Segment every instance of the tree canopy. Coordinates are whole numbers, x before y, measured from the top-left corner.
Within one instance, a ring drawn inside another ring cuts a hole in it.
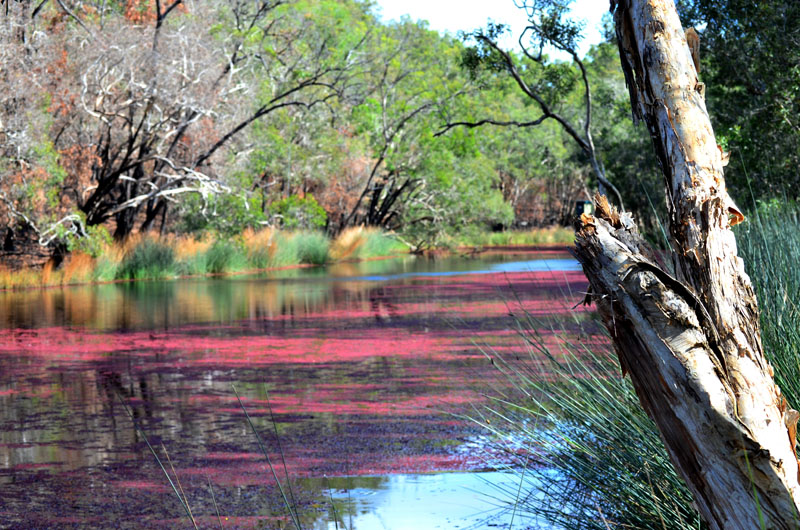
[[[661,184],[649,148],[647,131],[629,124],[630,109],[614,43],[598,43],[583,57],[576,52],[583,25],[569,13],[569,2],[526,1],[519,15],[530,23],[520,39],[525,48],[505,50],[496,44],[503,27],[469,28],[465,40],[440,34],[415,21],[382,22],[371,2],[352,0],[212,0],[204,3],[143,0],[10,2],[0,27],[3,40],[0,109],[0,214],[9,221],[4,240],[27,234],[43,245],[64,249],[77,239],[110,234],[120,239],[139,231],[215,231],[233,234],[257,226],[320,227],[334,234],[352,225],[369,225],[396,231],[418,246],[434,245],[446,233],[570,223],[576,200],[587,199],[603,179],[654,233],[663,205],[649,201]],[[789,2],[761,2],[755,11],[743,2],[697,2],[680,3],[683,16],[698,28],[709,109],[725,150],[731,150],[731,194],[753,193],[759,198],[791,194],[796,182],[798,86],[796,7]],[[551,59],[544,43],[567,52],[572,61]],[[758,154],[766,154],[767,165],[755,162]]]

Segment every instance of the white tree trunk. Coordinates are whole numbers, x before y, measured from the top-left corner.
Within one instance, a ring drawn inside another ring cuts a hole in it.
[[[598,202],[597,217],[585,216],[580,220],[575,251],[589,279],[598,308],[611,333],[624,370],[630,373],[641,403],[657,424],[673,463],[693,493],[700,513],[712,529],[800,528],[798,462],[794,449],[797,412],[789,409],[773,379],[762,351],[756,297],[737,251],[731,225],[744,219],[726,192],[721,151],[717,146],[692,58],[672,0],[627,0],[613,3],[622,63],[631,95],[634,118],[646,122],[664,173],[667,189],[675,276],[669,274],[659,265],[627,214],[618,215],[602,197]]]

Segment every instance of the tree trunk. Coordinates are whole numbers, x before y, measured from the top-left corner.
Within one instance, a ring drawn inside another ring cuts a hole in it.
[[[722,154],[716,143],[705,106],[703,92],[672,0],[612,0],[622,63],[630,93],[634,119],[646,122],[665,176],[669,209],[674,276],[658,265],[655,255],[638,233],[629,214],[618,214],[602,196],[597,198],[597,215],[580,218],[575,251],[590,281],[592,296],[611,334],[624,373],[629,372],[642,405],[656,423],[672,461],[692,491],[700,513],[712,529],[787,529],[800,527],[798,462],[794,449],[797,412],[789,409],[773,379],[761,346],[758,309],[755,295],[737,252],[731,226],[744,218],[727,195],[722,170]]]

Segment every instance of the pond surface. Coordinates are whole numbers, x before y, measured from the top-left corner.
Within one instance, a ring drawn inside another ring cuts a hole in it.
[[[454,416],[483,401],[481,393],[496,375],[482,348],[514,354],[522,347],[508,312],[522,308],[536,316],[556,317],[580,300],[586,282],[575,261],[561,251],[540,251],[432,261],[410,257],[228,278],[110,284],[0,294],[0,527],[43,528],[100,527],[141,528],[188,526],[182,508],[147,445],[145,436],[186,495],[200,527],[219,527],[214,505],[218,505],[223,527],[286,528],[289,523],[274,477],[301,513],[304,528],[336,528],[342,519],[348,529],[399,528],[482,528],[491,507],[474,495],[492,495],[486,481],[515,480],[489,472],[497,462],[479,430]],[[246,410],[274,467],[274,475],[247,420]]]

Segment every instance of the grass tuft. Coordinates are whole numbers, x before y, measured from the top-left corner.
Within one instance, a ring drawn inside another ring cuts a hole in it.
[[[239,245],[232,241],[228,240],[219,239],[212,244],[205,254],[205,264],[206,272],[216,274],[237,271],[247,268],[247,260]]]
[[[144,237],[127,245],[126,252],[122,261],[116,272],[116,279],[162,279],[174,276],[174,249],[164,242],[152,237]]]
[[[577,321],[566,331],[535,320],[525,313],[516,317],[527,355],[525,361],[510,360],[495,352],[488,352],[506,382],[491,403],[471,418],[492,433],[510,462],[509,470],[518,474],[523,487],[501,490],[498,496],[507,500],[516,513],[531,514],[561,528],[604,530],[610,525],[614,528],[667,529],[703,528],[699,516],[691,506],[691,494],[673,469],[655,426],[641,408],[629,379],[622,379],[616,357],[607,338],[598,341],[599,325]],[[602,507],[602,517],[598,517],[598,507]]]
[[[495,399],[471,418],[491,432],[512,463],[510,470],[519,473],[527,494],[520,496],[516,490],[501,491],[501,496],[519,512],[529,512],[561,528],[604,530],[608,528],[671,529],[706,528],[692,506],[691,495],[672,467],[654,424],[643,412],[629,379],[622,377],[608,338],[598,342],[599,323],[592,329],[577,319],[571,327],[550,326],[522,313],[516,320],[528,357],[524,364],[487,351],[505,382],[494,393]],[[761,315],[762,340],[766,354],[775,369],[775,378],[791,407],[800,406],[800,309],[795,301],[800,288],[800,207],[794,204],[759,205],[745,223],[736,228],[739,251],[757,293]],[[526,465],[530,458],[540,465]]]
[[[318,232],[304,231],[294,233],[291,238],[294,242],[298,262],[302,264],[322,265],[328,262],[329,258],[328,252],[330,243],[324,234]]]

